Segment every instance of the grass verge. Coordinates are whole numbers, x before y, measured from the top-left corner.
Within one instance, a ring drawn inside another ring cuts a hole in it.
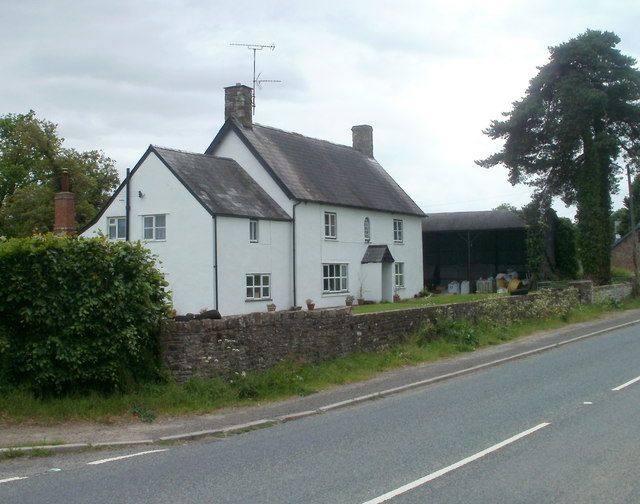
[[[573,323],[596,319],[609,311],[624,309],[640,308],[640,301],[629,300],[611,305],[598,305],[580,306],[561,316],[540,320],[529,320],[502,327],[491,324],[472,324],[466,321],[445,321],[439,325],[429,326],[407,337],[406,341],[385,351],[355,354],[348,357],[314,365],[299,361],[288,361],[268,372],[257,374],[238,374],[236,378],[227,382],[217,379],[194,379],[183,385],[173,383],[144,385],[132,393],[105,396],[96,394],[70,396],[52,399],[38,399],[27,391],[5,388],[0,391],[0,423],[20,423],[53,424],[78,421],[109,423],[124,421],[152,421],[156,417],[204,413],[230,406],[239,406],[296,396],[303,396],[334,386],[368,379],[383,371],[434,361],[487,346],[497,344],[539,331],[555,329]]]

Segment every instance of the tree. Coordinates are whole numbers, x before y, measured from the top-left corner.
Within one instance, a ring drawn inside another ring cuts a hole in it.
[[[622,201],[622,208],[619,208],[611,214],[611,224],[613,227],[613,232],[621,236],[626,235],[631,229],[631,214],[629,210],[629,196],[625,196]],[[640,202],[640,178],[637,174],[632,183],[632,193],[633,195],[635,219],[632,220],[637,223],[640,219],[640,208],[638,208],[638,202]]]
[[[565,217],[559,218],[555,215],[554,249],[556,273],[561,278],[575,279],[578,277],[579,267],[577,253],[577,231],[576,227],[571,220]]]
[[[517,214],[521,213],[521,211],[517,209],[514,205],[507,203],[503,203],[492,209],[498,211],[502,211],[507,210]]]
[[[559,46],[550,48],[550,60],[531,81],[524,98],[514,103],[511,111],[504,114],[505,120],[494,120],[485,132],[490,138],[506,140],[501,151],[477,163],[484,168],[502,164],[509,168],[509,179],[512,184],[525,183],[535,188],[534,201],[549,204],[552,196],[559,196],[565,204],[576,204],[580,256],[585,276],[599,283],[606,283],[610,276],[610,230],[611,193],[617,190],[617,177],[620,171],[616,161],[622,153],[632,156],[638,151],[640,124],[640,72],[633,67],[635,60],[622,54],[615,47],[621,40],[612,32],[589,31]]]
[[[37,118],[33,110],[25,114],[9,114],[0,117],[0,236],[23,237],[52,230],[54,215],[54,193],[60,190],[59,176],[62,169],[69,169],[72,189],[76,196],[76,220],[79,228],[87,223],[106,202],[109,196],[118,185],[118,176],[112,161],[100,151],[79,152],[74,149],[63,147],[64,139],[57,135],[57,126],[49,121]]]
[[[630,205],[629,195],[623,198],[623,207],[616,210],[612,213],[611,222],[614,227],[613,231],[618,235],[623,236],[631,230]],[[634,208],[635,218],[632,220],[637,224],[640,220],[640,210],[639,206],[640,200],[640,176],[636,175],[632,182],[632,192],[634,203]]]

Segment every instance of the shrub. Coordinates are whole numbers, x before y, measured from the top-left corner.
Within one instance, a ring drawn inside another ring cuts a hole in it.
[[[73,392],[124,390],[137,381],[155,378],[160,374],[159,321],[168,312],[166,282],[157,270],[152,255],[139,244],[124,242],[111,243],[102,238],[88,239],[44,235],[0,242],[0,381],[25,386],[40,395],[57,395]]]
[[[486,299],[480,303],[476,303],[471,313],[461,317],[456,315],[450,306],[445,306],[437,310],[433,321],[423,325],[411,339],[418,345],[423,346],[439,339],[448,343],[455,343],[460,350],[471,350],[479,345],[482,333],[495,332],[499,329],[511,327],[528,320],[556,318],[566,320],[569,316],[579,305],[579,296],[576,289],[567,289],[560,291],[554,291],[547,289],[543,289],[531,295],[514,298],[497,297]]]
[[[477,326],[467,319],[454,319],[446,309],[438,310],[438,315],[434,322],[428,322],[423,324],[420,328],[410,339],[414,344],[420,347],[424,347],[438,340],[457,345],[458,349],[462,351],[472,350],[479,345],[479,334]]]
[[[624,268],[620,268],[612,267],[611,270],[611,276],[613,281],[630,281],[633,277],[633,272]]]

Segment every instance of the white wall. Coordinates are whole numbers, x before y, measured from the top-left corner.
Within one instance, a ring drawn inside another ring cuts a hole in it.
[[[422,225],[422,218],[417,216],[395,216],[395,218],[402,218],[404,229],[404,240],[403,244],[393,244],[393,233],[391,228],[390,246],[390,250],[396,262],[405,262],[405,288],[398,291],[398,294],[403,298],[408,298],[412,297],[423,289],[424,285],[423,270]]]
[[[235,132],[232,131],[225,136],[212,155],[223,157],[227,157],[235,160],[281,207],[291,215],[291,211],[293,203],[275,181],[267,172],[245,145]]]
[[[130,241],[142,240],[143,234],[142,215],[166,214],[166,241],[143,241],[144,245],[158,257],[158,265],[169,283],[174,307],[178,313],[197,312],[215,307],[213,258],[214,242],[212,217],[191,195],[152,152],[130,179]],[[112,217],[125,216],[125,192],[124,187],[96,224],[84,232],[82,236],[92,236],[100,230],[107,236],[107,218]],[[139,191],[143,192],[143,197],[138,196]]]
[[[387,213],[311,203],[297,203],[291,201],[235,133],[231,131],[215,149],[214,155],[235,159],[281,207],[295,217],[296,264],[295,268],[296,284],[295,303],[304,307],[306,298],[314,299],[317,308],[342,305],[347,294],[357,297],[362,293],[365,299],[376,301],[389,300],[393,297],[393,267],[368,268],[360,263],[369,244],[388,245],[392,255],[396,261],[405,263],[405,286],[396,292],[403,298],[411,297],[423,289],[422,237],[421,218]],[[322,289],[322,263],[345,263],[349,265],[349,292],[337,294],[323,294]],[[338,213],[338,240],[324,240],[324,210]],[[402,244],[393,244],[393,218],[402,218],[404,225],[404,240]],[[371,239],[369,243],[364,242],[363,226],[365,217],[370,217]]]
[[[301,203],[295,207],[297,260],[296,269],[297,303],[303,305],[306,298],[313,299],[317,307],[325,307],[343,305],[347,294],[373,301],[392,300],[392,265],[386,268],[379,264],[363,265],[361,261],[369,245],[387,245],[396,262],[405,262],[405,287],[398,290],[398,294],[404,298],[412,297],[423,288],[422,242],[421,217],[394,215],[389,213],[309,203]],[[348,292],[336,294],[322,293],[322,263],[347,263],[349,272]],[[324,211],[337,213],[337,240],[324,239]],[[393,218],[403,219],[404,239],[402,244],[395,244],[393,240]],[[371,239],[369,243],[364,242],[364,221],[367,216],[370,221]],[[387,290],[382,292],[386,284]]]
[[[267,311],[266,304],[275,303],[278,310],[290,308],[293,304],[292,294],[291,241],[291,222],[259,220],[259,239],[257,243],[249,243],[249,218],[217,217],[218,252],[219,310],[222,315]],[[271,300],[246,300],[246,274],[269,274],[271,278]]]
[[[401,216],[381,212],[310,203],[292,203],[235,135],[229,135],[215,154],[235,158],[290,215],[295,215],[296,279],[296,294],[294,300],[293,267],[293,224],[289,222],[259,220],[259,243],[249,243],[249,218],[219,217],[214,219],[192,196],[155,155],[151,154],[135,172],[130,181],[131,206],[130,240],[141,240],[143,235],[142,215],[166,214],[167,236],[164,241],[146,241],[145,246],[158,256],[159,265],[170,284],[175,309],[179,314],[216,308],[224,315],[265,311],[267,303],[274,302],[278,309],[287,309],[296,304],[304,307],[306,298],[314,299],[317,307],[341,306],[348,294],[374,301],[388,300],[392,297],[393,267],[384,265],[362,265],[361,261],[369,244],[387,245],[396,261],[405,263],[405,287],[397,292],[402,297],[411,297],[423,288],[421,217]],[[323,294],[322,263],[346,263],[349,271],[348,292]],[[271,300],[250,301],[246,299],[246,274],[271,274]],[[100,231],[108,235],[107,218],[125,216],[125,193],[123,188],[97,223],[82,234],[88,236]],[[324,211],[336,212],[337,216],[337,240],[324,239]],[[393,218],[402,218],[404,226],[404,240],[402,244],[393,244]],[[371,239],[369,243],[364,242],[364,220],[367,216],[370,221]],[[218,301],[215,286],[216,274],[218,281]],[[214,265],[216,253],[218,264]]]

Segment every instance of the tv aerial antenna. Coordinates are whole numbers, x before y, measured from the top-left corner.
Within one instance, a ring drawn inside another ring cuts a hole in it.
[[[275,44],[268,45],[256,44],[250,44],[232,43],[229,45],[245,47],[248,49],[253,51],[253,77],[252,100],[252,112],[255,116],[256,100],[256,87],[262,88],[261,83],[275,83],[282,82],[279,80],[274,80],[260,79],[261,72],[256,75],[256,52],[265,49],[270,49],[272,52],[275,48]]]

